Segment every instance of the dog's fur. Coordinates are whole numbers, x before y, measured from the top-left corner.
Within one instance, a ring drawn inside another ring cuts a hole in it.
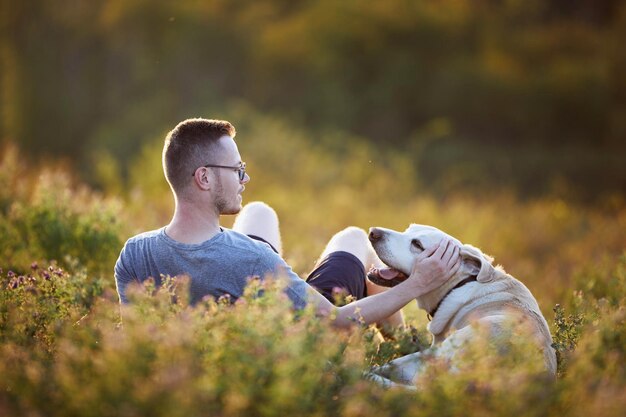
[[[399,278],[410,274],[416,255],[425,249],[433,247],[444,237],[451,239],[461,247],[462,266],[454,276],[437,289],[417,298],[418,306],[428,312],[436,311],[428,327],[434,338],[429,354],[451,360],[463,349],[463,345],[484,332],[479,332],[477,326],[489,327],[489,335],[496,336],[508,321],[522,319],[530,329],[531,338],[542,348],[546,371],[554,377],[556,373],[556,358],[548,325],[530,291],[519,281],[492,264],[492,259],[473,246],[463,244],[456,239],[433,227],[413,224],[404,233],[382,228],[370,228],[370,240],[379,258],[387,265],[401,272]],[[386,386],[398,385],[415,386],[424,367],[423,358],[424,353],[419,352],[395,360],[373,371],[372,378]],[[370,278],[383,285],[385,280],[378,273],[370,274]],[[475,275],[475,280],[456,288],[459,283]]]

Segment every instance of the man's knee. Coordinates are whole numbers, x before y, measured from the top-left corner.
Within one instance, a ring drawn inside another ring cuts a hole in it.
[[[248,203],[244,206],[239,214],[238,218],[244,218],[248,217],[257,220],[261,220],[268,221],[266,220],[274,221],[278,222],[278,216],[274,209],[266,203],[258,201]]]
[[[349,226],[337,233],[332,239],[340,243],[343,243],[347,245],[358,245],[367,244],[368,240],[368,236],[366,232],[362,229],[358,227],[353,226]]]
[[[279,222],[278,216],[275,210],[270,206],[263,202],[258,201],[252,202],[245,205],[235,220],[233,226],[233,230],[244,234],[257,236],[270,243],[276,249],[279,254],[282,253],[282,244],[280,235]]]
[[[368,258],[368,242],[367,233],[361,228],[350,226],[335,234],[330,240],[322,254],[321,258],[327,256],[331,253],[341,251],[350,253],[353,255],[365,266]]]

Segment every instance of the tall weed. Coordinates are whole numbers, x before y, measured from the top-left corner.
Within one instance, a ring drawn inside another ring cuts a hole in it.
[[[89,268],[92,273],[99,273],[111,271],[121,245],[120,203],[111,198],[104,198],[71,178],[67,170],[60,167],[39,166],[36,174],[28,174],[21,164],[19,155],[14,148],[9,147],[4,152],[0,162],[0,248],[0,256],[4,262],[3,266],[17,271],[27,272],[32,261],[56,260],[60,264],[66,265],[74,259]]]
[[[555,382],[547,380],[538,370],[523,364],[533,349],[515,340],[505,352],[496,346],[478,345],[468,348],[466,361],[453,373],[445,363],[433,363],[416,392],[395,389],[384,390],[361,376],[373,362],[368,352],[377,351],[366,329],[338,330],[309,310],[294,315],[278,281],[252,282],[243,298],[232,305],[228,300],[205,300],[194,308],[188,305],[186,279],[166,279],[158,290],[151,282],[131,289],[132,305],[120,311],[114,295],[105,291],[100,297],[76,296],[87,287],[86,295],[102,292],[83,272],[70,272],[54,267],[35,267],[29,277],[1,274],[3,304],[11,307],[2,310],[0,357],[0,411],[4,415],[96,416],[119,415],[187,416],[202,415],[286,415],[373,416],[388,415],[421,416],[513,415],[530,416],[596,415],[620,416],[626,401],[624,301],[626,294],[618,294],[618,306],[590,297],[587,301],[596,305],[596,315],[585,321],[565,373]],[[604,273],[623,271],[626,263],[623,259]],[[616,278],[623,283],[624,276],[618,273]],[[48,280],[44,272],[53,272]]]

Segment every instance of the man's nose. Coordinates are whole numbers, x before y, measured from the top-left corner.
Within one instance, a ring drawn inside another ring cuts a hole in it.
[[[251,179],[251,178],[248,173],[246,173],[243,180],[242,179],[241,183],[244,184],[248,183]]]
[[[379,228],[373,227],[369,229],[369,241],[373,243],[381,239],[383,235],[383,232]]]

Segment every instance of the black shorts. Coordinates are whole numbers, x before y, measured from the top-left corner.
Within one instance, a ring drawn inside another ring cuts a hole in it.
[[[353,301],[366,297],[366,276],[364,267],[360,260],[354,255],[348,252],[342,251],[336,251],[327,255],[320,263],[309,275],[306,281],[326,298],[334,304],[344,304],[347,296]]]
[[[360,260],[354,255],[348,252],[342,251],[336,251],[327,255],[308,276],[306,281],[326,298],[334,304],[343,304],[347,296],[357,300],[366,297],[366,276],[364,267]],[[248,235],[250,238],[267,243],[274,251],[278,253],[274,247],[268,242],[258,236]]]

